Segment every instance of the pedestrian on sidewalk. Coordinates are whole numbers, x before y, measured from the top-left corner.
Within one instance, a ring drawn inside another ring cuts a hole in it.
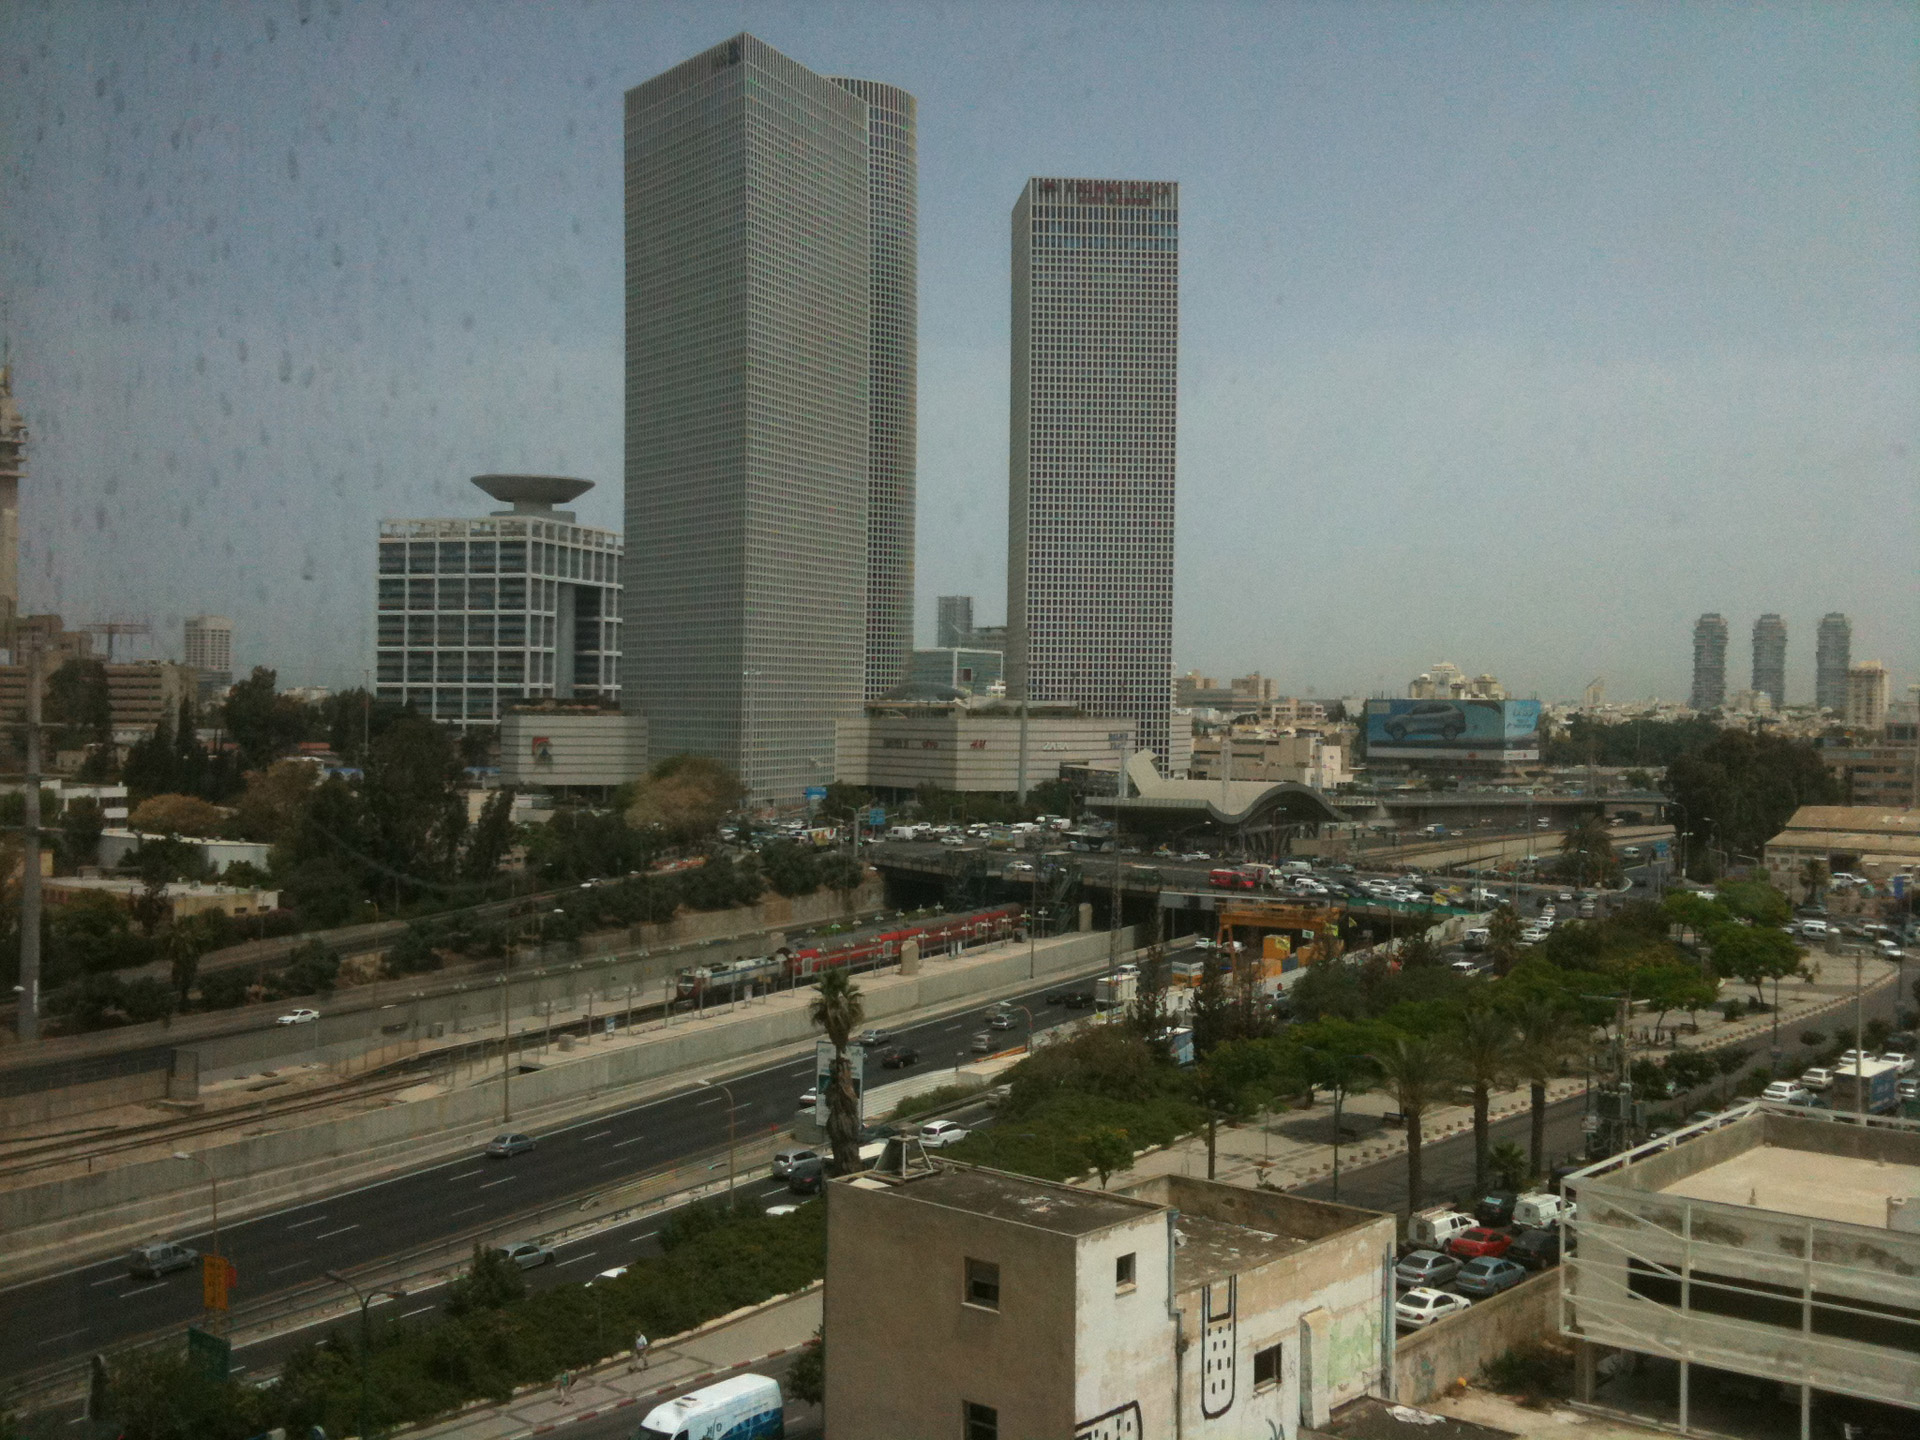
[[[644,1333],[637,1333],[632,1344],[632,1360],[630,1364],[630,1373],[646,1369],[649,1346],[649,1341]]]
[[[559,1375],[557,1384],[558,1398],[558,1403],[564,1406],[570,1404],[570,1394],[573,1384],[573,1377],[570,1370],[563,1370]]]

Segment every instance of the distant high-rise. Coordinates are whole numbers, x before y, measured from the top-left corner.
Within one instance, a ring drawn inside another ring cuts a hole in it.
[[[936,619],[936,647],[947,648],[966,646],[974,635],[973,596],[938,596]]]
[[[1752,634],[1752,656],[1751,689],[1770,696],[1775,710],[1784,709],[1787,636],[1786,624],[1780,615],[1769,612],[1756,620]]]
[[[1079,704],[1095,715],[1134,719],[1137,743],[1153,751],[1164,772],[1169,761],[1178,301],[1178,186],[1170,182],[1035,178],[1026,185],[1013,212],[1012,360],[1007,689],[1011,696]]]
[[[1880,732],[1887,724],[1890,694],[1889,672],[1881,662],[1869,661],[1849,669],[1844,709],[1845,722],[1850,729],[1866,733]]]
[[[618,700],[620,644],[619,594],[621,538],[617,533],[578,524],[574,512],[556,509],[591,489],[593,482],[566,477],[482,474],[472,483],[508,507],[483,519],[431,518],[382,520],[379,533],[376,632],[376,694],[379,699],[413,705],[421,714],[453,725],[491,725],[516,702],[541,699]]]
[[[899,597],[911,595],[913,408],[912,99],[887,86],[831,81],[743,33],[630,90],[625,96],[627,641],[623,693],[648,719],[652,754],[708,754],[735,769],[754,799],[797,799],[805,787],[831,778],[835,719],[855,714],[870,686],[904,666],[912,637]],[[886,499],[880,532],[870,531],[876,493]],[[869,586],[886,592],[870,616]]]
[[[1696,712],[1720,708],[1726,700],[1726,660],[1729,632],[1727,623],[1721,613],[1711,612],[1699,616],[1693,631],[1693,666],[1690,705]]]
[[[18,558],[19,534],[18,512],[20,483],[26,474],[28,429],[12,394],[10,366],[0,362],[0,645],[13,646],[14,625],[19,613]]]
[[[1832,611],[1822,618],[1817,632],[1815,698],[1816,707],[1824,710],[1844,711],[1847,705],[1848,691],[1848,673],[1851,663],[1851,625],[1848,616]]]
[[[835,82],[867,102],[870,243],[870,404],[867,531],[865,697],[875,700],[905,680],[913,641],[917,444],[917,166],[916,101],[904,90],[878,82],[837,77]]]
[[[186,617],[183,628],[184,664],[197,675],[201,702],[205,703],[223,693],[232,684],[233,622],[229,617],[203,615]]]

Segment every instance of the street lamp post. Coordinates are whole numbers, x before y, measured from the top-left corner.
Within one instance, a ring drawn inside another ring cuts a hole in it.
[[[365,1292],[343,1275],[334,1271],[325,1271],[324,1277],[345,1286],[354,1294],[359,1307],[361,1338],[359,1361],[359,1394],[357,1424],[361,1440],[366,1440],[369,1435],[368,1416],[368,1374],[370,1350],[370,1331],[369,1308],[374,1299],[404,1299],[407,1292],[401,1289],[376,1289]]]
[[[222,1266],[225,1262],[221,1251],[218,1209],[218,1196],[217,1179],[209,1163],[201,1156],[183,1151],[176,1151],[172,1158],[198,1165],[206,1174],[210,1191],[211,1231],[211,1257]]]
[[[735,1101],[729,1086],[722,1082],[703,1078],[699,1083],[704,1086],[720,1089],[726,1098],[728,1115],[728,1151],[727,1156],[728,1178],[728,1203],[730,1210],[734,1204],[735,1178]]]

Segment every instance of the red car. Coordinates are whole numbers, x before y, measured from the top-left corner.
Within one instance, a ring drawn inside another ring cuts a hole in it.
[[[1446,1244],[1450,1253],[1462,1259],[1503,1256],[1513,1242],[1513,1236],[1508,1232],[1485,1227],[1473,1227],[1461,1233]]]

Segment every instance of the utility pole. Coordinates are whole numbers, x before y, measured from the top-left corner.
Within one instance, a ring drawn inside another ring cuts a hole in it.
[[[1017,772],[1016,779],[1016,798],[1018,806],[1025,807],[1028,795],[1028,731],[1029,703],[1026,693],[1026,688],[1023,683],[1019,715]]]
[[[37,645],[30,644],[27,651],[26,700],[27,725],[23,839],[23,862],[20,915],[19,998],[17,1028],[20,1041],[29,1042],[39,1039],[41,936],[40,795],[41,783],[41,677],[43,658]]]
[[[1122,737],[1118,742],[1121,747],[1119,764],[1116,776],[1116,800],[1113,817],[1112,834],[1114,861],[1112,880],[1111,917],[1109,949],[1109,976],[1118,969],[1119,941],[1121,914],[1121,809],[1127,790],[1126,761],[1130,754],[1126,737]]]

